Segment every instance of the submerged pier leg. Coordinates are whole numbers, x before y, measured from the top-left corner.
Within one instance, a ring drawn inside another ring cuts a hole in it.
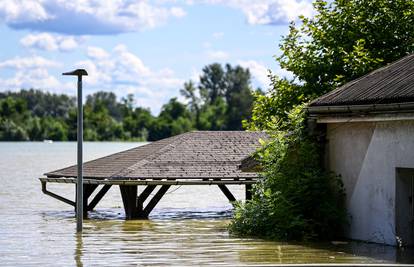
[[[120,185],[120,189],[125,211],[126,217],[127,220],[132,219],[147,219],[150,213],[153,209],[158,203],[171,186],[169,185],[163,185],[157,192],[153,197],[144,208],[144,203],[157,186],[155,185],[148,185],[139,196],[137,195],[138,191],[138,186],[124,186]]]
[[[123,203],[126,217],[126,219],[135,219],[139,218],[139,211],[140,211],[137,204],[137,196],[138,186],[126,186],[120,185],[120,190]]]
[[[89,198],[96,189],[99,186],[97,185],[84,185],[83,188],[83,218],[86,219],[88,218],[88,200]]]

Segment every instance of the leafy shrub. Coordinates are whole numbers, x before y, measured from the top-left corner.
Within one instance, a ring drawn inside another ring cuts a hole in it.
[[[346,220],[346,214],[343,204],[344,191],[342,183],[339,177],[325,171],[321,165],[320,147],[313,137],[307,134],[304,124],[305,120],[305,114],[301,106],[291,111],[285,123],[275,123],[274,129],[271,133],[271,141],[264,143],[263,147],[256,155],[263,169],[259,183],[254,187],[252,200],[243,203],[237,202],[233,220],[230,226],[230,232],[244,236],[257,236],[270,239],[300,241],[318,239],[328,240],[341,234],[341,229]]]

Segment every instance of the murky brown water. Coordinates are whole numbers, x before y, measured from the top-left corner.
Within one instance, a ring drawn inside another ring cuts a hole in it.
[[[72,143],[0,143],[0,266],[7,266],[105,266],[176,265],[183,266],[206,265],[257,265],[283,263],[373,263],[414,262],[414,252],[410,250],[397,250],[393,247],[353,242],[345,244],[300,244],[271,242],[255,239],[243,239],[229,236],[226,228],[231,214],[231,207],[218,188],[211,186],[198,186],[175,187],[163,198],[148,220],[125,221],[119,191],[115,186],[90,215],[91,219],[85,221],[83,236],[76,235],[74,213],[70,207],[41,193],[40,184],[37,179],[42,173],[72,164],[76,161],[76,145]],[[138,143],[86,143],[85,148],[86,158],[91,159],[135,146]],[[49,189],[69,197],[73,200],[74,188],[70,185],[50,185]],[[234,186],[230,188],[240,200],[243,196],[244,192],[242,187]]]

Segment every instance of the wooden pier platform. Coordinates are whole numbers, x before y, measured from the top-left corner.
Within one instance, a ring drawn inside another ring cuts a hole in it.
[[[244,185],[246,189],[246,199],[251,199],[251,186],[257,182],[258,176],[256,172],[246,172],[242,165],[243,162],[247,162],[250,170],[252,163],[251,156],[260,146],[259,139],[267,139],[267,134],[260,132],[226,131],[198,131],[182,134],[84,163],[84,217],[87,217],[87,212],[93,210],[112,186],[119,186],[125,211],[126,219],[146,219],[171,186],[180,185],[217,185],[230,202],[237,201],[226,185]],[[51,192],[47,188],[47,183],[67,183],[76,184],[76,165],[47,173],[45,177],[40,178],[43,193],[75,207],[76,201],[70,200]],[[138,195],[138,186],[144,186],[143,190]],[[153,197],[149,199],[152,192],[156,192]],[[99,189],[96,193],[92,199],[93,193]]]

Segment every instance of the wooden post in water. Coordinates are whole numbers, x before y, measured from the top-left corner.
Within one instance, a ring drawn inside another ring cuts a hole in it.
[[[77,226],[76,228],[77,232],[82,232],[83,224],[83,177],[83,115],[82,92],[82,76],[86,76],[89,74],[83,69],[78,69],[72,72],[62,73],[62,75],[69,75],[78,77],[77,86],[77,103],[78,107],[77,126],[77,173],[76,196],[76,212]]]

